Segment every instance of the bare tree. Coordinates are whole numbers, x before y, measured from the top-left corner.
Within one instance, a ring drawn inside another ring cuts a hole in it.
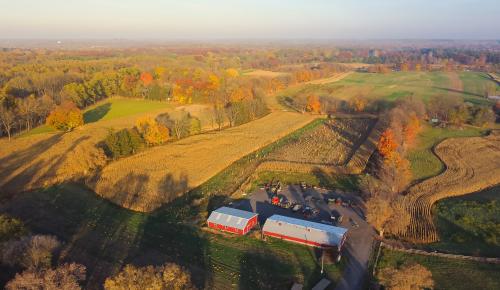
[[[51,266],[53,255],[60,246],[59,242],[55,237],[46,235],[37,235],[33,236],[28,236],[24,237],[19,240],[13,240],[5,243],[2,252],[2,259],[3,263],[13,266],[20,266],[29,269],[37,269],[48,268]]]
[[[82,289],[79,283],[85,280],[86,274],[86,270],[85,266],[74,263],[69,264],[64,264],[54,269],[28,270],[16,275],[14,279],[7,283],[6,288],[8,290],[27,290],[50,289],[56,289],[75,290]]]
[[[9,109],[2,105],[0,105],[0,121],[2,124],[4,130],[7,134],[9,140],[11,140],[11,133],[16,121],[16,114],[14,110],[13,109]]]
[[[419,264],[404,264],[402,267],[398,268],[389,267],[382,269],[378,275],[379,279],[386,288],[390,290],[402,290],[425,289],[430,289],[434,287],[434,282],[432,278],[432,273],[426,268]]]

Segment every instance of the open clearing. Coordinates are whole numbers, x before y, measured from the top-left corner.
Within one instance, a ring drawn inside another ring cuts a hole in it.
[[[353,72],[351,71],[347,72],[341,73],[340,74],[336,74],[333,76],[326,78],[319,79],[310,81],[305,84],[326,84],[339,81],[340,80],[348,76]]]
[[[149,101],[141,101],[130,99],[113,99],[101,103],[85,112],[87,120],[91,122],[68,133],[42,133],[23,138],[15,138],[9,141],[4,138],[0,141],[0,187],[3,193],[15,193],[66,181],[79,179],[87,176],[107,162],[103,150],[95,146],[104,139],[110,128],[118,129],[133,127],[137,118],[144,115],[154,116],[163,112],[173,112],[171,106],[164,103]],[[206,119],[202,112],[200,119]]]
[[[446,164],[446,169],[442,174],[419,183],[409,189],[407,195],[400,198],[398,203],[402,214],[406,214],[409,222],[408,226],[402,222],[395,234],[411,241],[418,242],[437,242],[439,238],[432,216],[432,207],[435,202],[443,198],[461,195],[481,190],[500,183],[500,138],[500,131],[494,131],[487,137],[455,138],[447,139],[436,146],[435,153]]]
[[[389,101],[393,101],[399,98],[412,95],[421,98],[425,101],[434,96],[455,95],[462,97],[467,101],[480,104],[490,104],[490,101],[484,98],[484,87],[489,83],[493,81],[482,73],[468,72],[455,73],[437,72],[392,72],[384,74],[378,73],[368,73],[354,72],[335,82],[320,84],[311,84],[306,86],[295,88],[289,88],[279,95],[292,96],[299,94],[307,94],[312,93],[322,96],[333,96],[333,97],[346,100],[356,96],[361,95],[373,99],[383,99]]]
[[[288,75],[290,73],[284,72],[278,72],[263,70],[258,69],[247,72],[246,72],[242,75],[246,76],[257,77],[261,77],[274,78]]]
[[[479,263],[479,262],[420,255],[404,253],[383,248],[377,268],[377,271],[386,267],[397,267],[405,263],[419,263],[431,271],[435,285],[435,289],[445,289],[462,290],[479,289],[492,290],[500,288],[500,277],[498,274],[500,271],[500,264]]]
[[[447,198],[437,202],[434,213],[435,221],[439,235],[441,241],[425,246],[433,250],[470,255],[475,255],[500,258],[500,185],[478,192],[458,197]]]
[[[165,145],[152,148],[139,154],[119,160],[108,165],[99,172],[90,185],[98,194],[124,207],[139,211],[150,211],[171,200],[190,189],[198,186],[240,158],[269,144],[302,127],[316,118],[310,115],[287,112],[274,112],[262,118],[243,125],[218,132],[193,136]]]
[[[468,127],[459,130],[457,129],[442,128],[425,125],[419,134],[417,140],[417,144],[413,147],[412,147],[408,153],[408,159],[411,165],[412,175],[413,180],[421,180],[438,175],[445,170],[445,166],[432,151],[434,146],[445,139],[461,137],[473,137],[480,136],[484,133],[482,130],[475,127]]]

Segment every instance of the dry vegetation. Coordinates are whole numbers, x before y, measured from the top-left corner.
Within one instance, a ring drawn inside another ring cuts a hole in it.
[[[341,118],[326,121],[312,130],[307,132],[297,140],[270,154],[268,160],[273,160],[312,164],[337,166],[346,164],[359,146],[363,143],[375,122],[374,119],[365,119]]]
[[[272,78],[284,76],[289,75],[289,73],[285,72],[277,72],[265,70],[257,69],[243,74],[246,76],[257,77],[261,77]]]
[[[133,127],[138,114],[86,124],[69,133],[47,133],[18,138],[9,141],[4,138],[0,140],[0,185],[4,193],[10,194],[50,185],[69,180],[81,179],[106,164],[106,157],[102,149],[97,146],[106,136],[109,128],[118,129]],[[172,109],[158,109],[147,113],[153,115],[172,110]]]
[[[217,173],[242,157],[258,149],[279,139],[310,122],[316,117],[287,112],[273,112],[267,116],[253,122],[218,132],[193,136],[176,142],[154,148],[130,157],[119,160],[107,166],[88,183],[100,195],[124,207],[138,211],[151,211],[181,194],[201,184]]]
[[[343,118],[329,121],[334,123],[319,126],[313,130],[303,135],[298,139],[279,150],[272,153],[265,160],[259,164],[254,173],[242,186],[242,191],[251,186],[251,181],[255,179],[259,172],[268,171],[276,171],[315,174],[319,172],[323,174],[360,174],[365,168],[371,155],[374,151],[382,130],[382,122],[379,122],[374,119],[360,118]],[[307,162],[307,155],[315,155],[314,157],[318,163]],[[326,160],[334,161],[334,164],[322,163],[317,161]],[[333,125],[336,131],[327,128]],[[316,148],[322,148],[319,152]],[[288,158],[295,161],[286,160]]]
[[[411,241],[418,242],[436,242],[439,238],[432,217],[432,207],[435,202],[441,199],[465,194],[481,190],[500,183],[500,147],[500,132],[495,131],[488,136],[480,137],[446,139],[435,148],[435,152],[446,165],[446,170],[441,174],[433,178],[424,181],[410,188],[408,194],[396,201],[401,214],[408,217],[400,220],[409,220],[409,224],[400,222],[392,232]]]
[[[348,71],[350,72],[347,72],[336,74],[334,76],[326,78],[319,79],[307,82],[306,84],[312,84],[319,85],[326,84],[338,81],[348,76],[352,73],[352,71]]]

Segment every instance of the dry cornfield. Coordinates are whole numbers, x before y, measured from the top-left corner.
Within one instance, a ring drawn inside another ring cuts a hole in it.
[[[332,166],[338,166],[345,165],[351,158],[357,149],[364,141],[375,123],[374,119],[364,119],[340,118],[326,121],[315,128],[303,134],[298,140],[290,143],[270,154],[267,159],[270,161],[286,161],[286,162]]]
[[[337,119],[330,122],[342,123],[342,129],[350,132],[354,135],[337,134],[332,140],[322,139],[333,144],[338,144],[339,147],[331,150],[343,150],[349,152],[342,155],[346,157],[342,162],[337,165],[331,165],[316,163],[279,160],[276,157],[283,154],[285,156],[290,155],[283,152],[291,149],[295,151],[301,148],[294,148],[299,144],[304,144],[303,138],[307,139],[311,138],[311,133],[307,133],[298,140],[271,154],[263,161],[259,164],[255,171],[242,185],[240,189],[243,192],[251,187],[251,182],[255,179],[259,172],[266,171],[273,171],[294,172],[310,174],[315,174],[318,172],[325,174],[358,174],[362,173],[366,166],[370,157],[375,150],[379,138],[382,131],[382,123],[373,118],[355,118],[351,119],[347,118]],[[346,137],[355,135],[362,136],[355,138],[359,142],[346,141]],[[363,132],[352,133],[353,127],[360,128],[364,128]],[[307,141],[311,146],[319,146],[314,141]],[[334,134],[328,133],[329,137]],[[358,125],[353,125],[353,123],[358,123]],[[348,144],[352,145],[349,148]],[[320,129],[324,133],[323,129]]]
[[[179,141],[156,147],[112,163],[105,167],[90,180],[88,180],[88,185],[94,189],[96,193],[124,207],[138,211],[151,211],[187,191],[201,184],[240,158],[273,142],[304,126],[316,118],[310,115],[288,112],[276,111],[262,118],[243,125],[218,132],[214,132],[192,136]]]
[[[144,114],[154,116],[163,112],[169,112],[173,109],[165,108],[135,115],[90,123],[78,128],[72,132],[66,133],[46,133],[23,137],[15,138],[9,141],[4,138],[0,140],[0,188],[3,193],[13,194],[66,181],[79,179],[89,176],[95,170],[105,165],[107,161],[103,150],[96,146],[106,137],[109,128],[118,129],[133,127],[137,118]]]
[[[500,132],[496,131],[485,137],[457,138],[448,139],[440,143],[435,149],[435,153],[446,164],[446,169],[442,174],[424,181],[410,188],[407,194],[395,202],[398,209],[398,215],[406,215],[407,217],[397,219],[409,221],[404,223],[395,224],[391,232],[410,241],[427,243],[438,241],[439,237],[432,216],[432,207],[434,203],[441,199],[465,194],[482,190],[500,183]]]

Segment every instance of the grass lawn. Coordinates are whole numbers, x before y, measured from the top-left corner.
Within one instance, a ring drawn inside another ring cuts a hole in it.
[[[138,99],[116,98],[105,100],[85,110],[84,115],[84,119],[85,123],[90,123],[102,120],[109,120],[117,118],[156,110],[171,107],[168,103],[156,101]]]
[[[84,123],[92,123],[101,120],[108,120],[157,110],[171,107],[169,103],[148,100],[120,98],[113,98],[104,100],[84,110],[83,116],[84,118]],[[42,125],[20,135],[20,138],[43,133],[56,132],[56,130],[49,126],[45,125]]]
[[[88,267],[89,287],[94,288],[102,283],[103,279],[127,263],[144,264],[162,263],[172,261],[189,268],[198,286],[208,285],[220,288],[263,289],[277,289],[288,288],[294,280],[303,282],[309,288],[320,279],[320,268],[312,248],[276,240],[263,241],[251,236],[239,237],[212,234],[201,230],[190,221],[172,221],[162,211],[150,214],[137,213],[120,208],[103,199],[97,198],[94,193],[76,184],[66,184],[39,191],[22,194],[2,207],[2,211],[20,218],[35,232],[53,234],[65,242],[62,252],[64,260],[84,263]],[[339,280],[343,264],[326,266],[326,273],[333,280]]]
[[[500,185],[492,188],[464,196],[445,199],[436,204],[433,215],[440,235],[440,242],[429,245],[428,248],[449,252],[470,255],[477,255],[491,257],[500,257]]]
[[[435,284],[435,290],[468,290],[472,289],[493,290],[500,289],[500,264],[477,263],[477,262],[420,255],[405,253],[383,249],[377,267],[377,271],[386,267],[397,267],[405,263],[418,263],[422,265],[432,272],[433,279]]]
[[[408,158],[410,162],[414,180],[419,180],[431,177],[441,173],[444,169],[444,165],[432,151],[433,147],[445,139],[456,137],[463,137],[480,136],[484,132],[480,129],[472,127],[467,127],[463,130],[457,129],[433,127],[426,125],[422,131],[417,137],[416,146],[408,152]]]
[[[314,93],[321,96],[332,96],[342,99],[347,99],[359,95],[363,95],[373,99],[382,99],[390,102],[402,97],[413,95],[421,98],[425,101],[432,97],[452,94],[460,96],[466,100],[476,103],[489,103],[489,101],[483,98],[485,84],[492,81],[484,77],[483,73],[467,72],[458,72],[458,78],[463,82],[463,91],[457,91],[453,86],[449,73],[443,72],[391,72],[386,74],[368,73],[362,73],[356,72],[337,82],[323,85],[310,85],[290,88],[279,94],[282,96],[294,96],[298,94],[307,94]]]

